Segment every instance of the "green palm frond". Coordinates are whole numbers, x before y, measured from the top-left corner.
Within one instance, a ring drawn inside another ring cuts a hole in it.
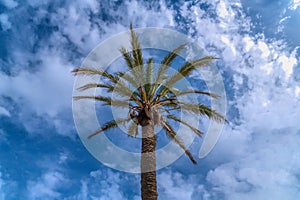
[[[228,123],[227,119],[223,116],[221,114],[205,105],[201,104],[195,104],[184,102],[179,102],[180,104],[181,109],[192,112],[193,113],[208,117],[208,118],[218,122],[224,122]]]
[[[149,58],[147,62],[146,70],[145,75],[145,81],[146,79],[145,86],[145,91],[147,95],[146,95],[148,99],[149,101],[150,99],[151,93],[150,95],[151,88],[153,84],[152,83],[152,79],[154,71],[153,60],[153,58]]]
[[[120,124],[126,122],[127,122],[131,119],[129,118],[125,118],[127,119],[118,119],[110,121],[106,123],[100,128],[93,133],[88,136],[88,140],[89,139],[94,136],[98,134],[113,128],[115,128]]]
[[[167,115],[166,117],[175,121],[183,124],[188,127],[199,136],[202,137],[202,135],[205,134],[196,128],[190,125],[189,123],[182,120],[173,115]]]
[[[168,91],[167,87],[168,88],[174,87],[172,86],[183,78],[188,76],[192,73],[191,72],[200,67],[205,66],[211,62],[212,60],[216,59],[215,57],[211,56],[207,56],[190,62],[187,62],[174,74],[165,82],[165,86],[167,86],[162,90],[160,91],[158,95],[163,95]]]
[[[147,64],[146,71],[145,76],[146,74],[145,80],[146,78],[146,83],[150,84],[152,83],[152,79],[154,71],[153,63],[153,59],[152,57],[148,59]]]
[[[72,69],[72,73],[75,75],[99,75],[107,78],[113,82],[113,83],[117,83],[119,78],[107,72],[97,69],[85,67],[79,67],[81,68],[77,68],[73,70]]]
[[[141,73],[139,68],[135,67],[140,65],[136,65],[136,64],[133,57],[132,57],[131,53],[130,53],[123,47],[121,47],[120,52],[121,52],[123,57],[126,62],[126,63],[130,70],[130,72],[133,76],[134,80],[131,79],[131,76],[126,74],[122,72],[117,72],[122,74],[119,75],[124,76],[123,78],[126,79],[128,78],[127,82],[128,81],[133,85],[136,87],[138,87],[141,82]]]
[[[164,58],[161,63],[162,66],[170,66],[171,64],[174,60],[179,54],[181,50],[185,48],[187,44],[185,44],[187,43],[183,44],[179,46],[173,50],[166,56]],[[165,68],[163,68],[162,70],[163,74],[165,72]]]
[[[122,96],[127,97],[139,104],[140,102],[138,95],[139,94],[133,91],[123,83],[120,80],[116,86],[114,86],[107,84],[101,84],[93,83],[87,84],[78,88],[78,90],[84,91],[85,90],[93,88],[107,88],[108,90],[108,92],[113,92],[113,91],[117,93]],[[79,99],[81,98],[75,97],[73,98],[75,99]],[[95,98],[95,100],[98,100],[98,98]]]
[[[173,50],[166,56],[164,58],[161,63],[160,67],[159,67],[157,75],[155,81],[156,82],[158,83],[162,81],[162,77],[165,73],[168,68],[169,68],[171,64],[178,55],[182,49],[186,46],[186,44],[182,44],[184,45],[181,45]]]
[[[173,128],[169,123],[167,120],[162,119],[162,127],[165,131],[167,135],[168,136],[177,144],[183,149],[185,153],[193,163],[193,164],[197,164],[196,160],[195,160],[190,152],[185,146],[184,144],[176,133]]]
[[[132,52],[135,66],[143,67],[143,60],[141,48],[140,43],[136,34],[134,30],[133,31],[132,23],[130,26],[131,40]],[[140,72],[143,72],[143,70],[140,70]]]
[[[88,84],[87,84],[78,88],[78,90],[82,91],[93,88],[107,88],[109,92],[110,91],[113,91],[114,87],[114,86],[107,84],[100,84],[94,83],[90,83]]]
[[[184,91],[179,91],[174,95],[172,95],[177,97],[180,96],[187,94],[201,94],[209,96],[216,99],[220,97],[220,96],[217,95],[212,93],[206,92],[199,90],[182,90]]]
[[[126,62],[127,66],[131,69],[133,69],[135,67],[133,59],[130,53],[123,47],[122,46],[120,50],[119,50],[121,53],[123,57]]]
[[[182,49],[187,45],[185,44],[183,44],[173,50],[166,56],[164,58],[161,63],[159,68],[154,82],[156,83],[160,83],[167,77],[165,73],[168,68],[169,68],[171,64],[178,55]],[[151,97],[149,98],[153,98],[153,97],[155,93],[159,87],[161,85],[154,85],[156,86],[152,88],[151,93]]]
[[[135,77],[134,76],[133,77],[131,73],[117,72],[117,75],[121,78],[125,80],[133,86],[137,88],[139,86],[137,81]]]
[[[134,66],[136,69],[133,70],[133,72],[138,81],[139,85],[140,84],[139,88],[140,96],[141,96],[143,101],[146,101],[146,93],[144,89],[144,63],[143,59],[142,54],[140,43],[138,39],[138,37],[133,29],[132,24],[130,25],[131,41],[132,51]]]
[[[121,80],[120,80],[117,82],[119,83],[114,86],[114,91],[115,91],[124,96],[130,97],[134,92],[135,91],[133,91]]]
[[[157,105],[163,106],[168,108],[169,111],[174,110],[183,110],[191,112],[195,114],[200,114],[200,115],[208,117],[208,118],[218,122],[224,122],[228,123],[227,119],[222,115],[216,111],[207,106],[203,104],[196,104],[180,101],[179,101],[172,98],[161,100]]]
[[[168,102],[163,102],[159,105],[166,107],[171,107],[173,111],[174,110],[178,110],[177,109],[179,110],[180,108],[180,104],[177,104],[179,103],[172,101],[174,102],[170,101],[166,101]],[[172,110],[170,109],[168,108],[168,110]],[[156,105],[158,105],[157,103]]]
[[[98,101],[104,102],[104,105],[110,105],[118,107],[128,107],[129,105],[128,100],[129,102],[129,99],[121,100],[112,100],[112,99],[108,97],[98,96],[73,96],[74,100],[87,99],[92,99]]]

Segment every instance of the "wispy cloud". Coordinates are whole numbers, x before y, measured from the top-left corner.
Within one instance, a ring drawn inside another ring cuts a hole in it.
[[[3,190],[4,182],[2,179],[2,174],[0,171],[0,195],[1,199],[5,199],[5,194]]]
[[[11,116],[9,111],[3,107],[0,106],[0,115],[3,115],[9,117]]]

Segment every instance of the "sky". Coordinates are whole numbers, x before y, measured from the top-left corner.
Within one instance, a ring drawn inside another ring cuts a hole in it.
[[[122,172],[105,166],[91,155],[85,148],[77,134],[72,114],[72,92],[75,79],[70,72],[74,68],[80,66],[84,59],[99,43],[112,36],[128,29],[130,22],[137,28],[150,27],[168,28],[188,35],[210,54],[220,58],[216,63],[224,82],[227,102],[227,111],[226,116],[230,122],[224,128],[220,139],[211,153],[203,159],[197,159],[198,165],[194,166],[185,155],[157,173],[159,199],[222,200],[256,199],[261,200],[294,200],[300,198],[300,107],[300,37],[300,0],[260,0],[248,1],[244,0],[178,1],[165,0],[155,1],[118,1],[76,0],[72,1],[0,0],[0,195],[0,199],[99,199],[103,200],[140,199],[140,175]],[[197,156],[201,143],[201,139],[196,139],[189,149]]]

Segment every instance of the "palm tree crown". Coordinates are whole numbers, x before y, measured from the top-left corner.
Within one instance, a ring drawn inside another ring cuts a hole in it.
[[[89,139],[100,133],[116,127],[121,124],[126,123],[130,123],[127,131],[129,136],[138,136],[138,127],[141,126],[142,132],[141,159],[140,163],[141,171],[141,196],[143,200],[157,200],[158,196],[157,192],[156,173],[156,154],[155,152],[157,140],[154,129],[155,126],[161,126],[165,132],[167,136],[180,146],[192,162],[196,165],[196,161],[177,133],[173,126],[175,124],[181,124],[187,127],[199,136],[204,135],[197,127],[193,127],[189,122],[183,120],[177,116],[180,111],[188,112],[196,115],[205,116],[218,122],[227,122],[224,116],[204,104],[185,101],[178,97],[189,94],[204,95],[214,98],[218,98],[218,95],[199,90],[183,89],[177,88],[176,83],[188,76],[195,70],[200,67],[208,65],[216,57],[208,56],[184,63],[175,73],[168,75],[167,72],[173,62],[180,52],[185,48],[186,44],[182,44],[166,55],[160,63],[158,68],[154,71],[154,62],[152,57],[144,61],[140,44],[137,35],[130,25],[131,51],[121,47],[120,51],[126,63],[127,73],[121,71],[113,73],[94,68],[84,67],[77,68],[72,71],[75,75],[84,75],[99,76],[107,81],[99,83],[89,83],[82,86],[77,90],[87,90],[93,88],[101,88],[106,89],[108,93],[117,94],[119,98],[113,98],[101,95],[99,96],[74,96],[74,100],[83,99],[91,99],[99,101],[106,105],[124,108],[128,108],[128,112],[124,117],[108,121],[93,133],[88,136]]]
[[[189,89],[181,90],[175,87],[176,83],[185,77],[189,76],[193,71],[200,67],[208,65],[216,57],[208,56],[184,63],[178,70],[178,71],[170,76],[165,75],[168,69],[181,50],[185,48],[186,44],[181,45],[164,57],[156,73],[154,73],[154,65],[153,58],[149,58],[144,64],[141,47],[136,34],[131,25],[130,27],[131,43],[131,52],[121,46],[120,51],[128,67],[129,73],[120,72],[112,73],[98,69],[86,67],[75,68],[72,72],[76,75],[93,75],[102,77],[108,80],[106,83],[89,83],[77,89],[81,90],[85,90],[93,88],[105,88],[110,93],[115,92],[119,95],[126,98],[114,99],[104,96],[75,96],[74,100],[83,99],[93,99],[104,103],[104,105],[123,107],[129,107],[128,116],[122,118],[109,121],[93,133],[88,136],[88,139],[100,133],[116,127],[120,124],[126,122],[131,122],[128,128],[128,135],[135,136],[138,134],[138,126],[145,126],[152,124],[155,126],[161,126],[169,137],[181,147],[193,163],[196,164],[196,162],[192,155],[177,135],[175,130],[170,122],[179,123],[187,127],[199,136],[204,134],[197,128],[192,126],[187,122],[177,117],[175,113],[180,110],[207,117],[218,122],[228,122],[224,117],[216,111],[205,105],[200,103],[192,103],[179,100],[177,97],[189,94],[193,94],[206,95],[213,98],[218,98],[218,95],[199,90],[193,90]],[[128,84],[137,89],[134,91]]]

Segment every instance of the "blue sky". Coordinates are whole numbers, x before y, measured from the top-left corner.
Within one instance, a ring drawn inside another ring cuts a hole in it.
[[[0,199],[140,199],[139,176],[114,170],[103,165],[89,154],[77,135],[72,115],[72,94],[74,79],[70,72],[75,67],[80,66],[83,60],[94,47],[107,38],[127,29],[131,21],[135,27],[164,27],[179,31],[190,36],[209,53],[222,59],[216,63],[224,80],[227,97],[227,117],[231,123],[225,126],[221,138],[212,152],[195,166],[184,156],[171,165],[158,171],[158,190],[160,199],[188,199],[219,200],[252,199],[293,200],[300,197],[300,127],[299,123],[300,83],[299,47],[300,43],[300,2],[296,0],[260,1],[230,0],[196,1],[116,1],[76,0],[72,1],[2,0],[0,4],[0,190]],[[189,149],[197,156],[201,139],[196,139]]]

